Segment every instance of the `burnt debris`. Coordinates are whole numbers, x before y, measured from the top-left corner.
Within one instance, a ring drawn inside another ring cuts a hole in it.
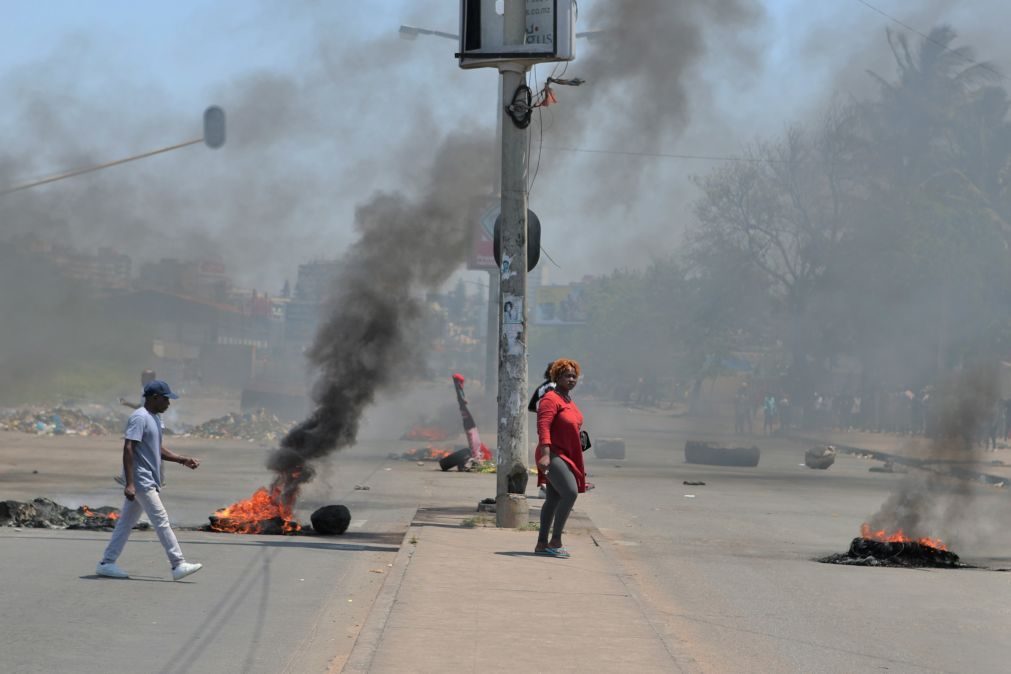
[[[823,563],[857,566],[871,566],[921,568],[925,567],[940,568],[972,568],[960,562],[959,556],[952,552],[914,541],[893,542],[879,541],[867,538],[859,537],[853,539],[847,553],[835,554],[816,560]]]
[[[28,502],[9,500],[0,501],[0,526],[32,528],[65,529],[110,530],[114,528],[119,517],[119,509],[107,506],[91,509],[86,504],[74,509],[68,508],[50,499],[40,497]],[[150,526],[145,522],[133,527],[144,530]]]

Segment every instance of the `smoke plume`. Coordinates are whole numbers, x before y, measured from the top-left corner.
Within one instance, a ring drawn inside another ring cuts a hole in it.
[[[977,441],[979,434],[987,430],[994,420],[999,399],[996,378],[991,369],[980,369],[963,373],[954,380],[938,388],[932,408],[936,417],[935,437],[931,441],[921,470],[912,471],[903,478],[896,490],[870,520],[870,529],[891,532],[902,531],[908,538],[939,538],[947,542],[970,542],[976,534],[975,487],[971,482],[946,475],[946,466],[971,464],[981,461],[982,446]]]
[[[313,477],[312,463],[333,451],[355,444],[362,412],[374,401],[377,392],[397,385],[419,369],[421,340],[418,335],[423,314],[422,291],[439,288],[463,263],[467,254],[474,196],[487,189],[493,167],[487,134],[457,134],[447,139],[423,174],[426,188],[416,198],[397,193],[381,193],[357,208],[355,220],[359,238],[344,254],[324,314],[324,318],[307,357],[319,373],[312,395],[316,411],[290,431],[268,460],[268,468],[278,474],[274,486],[280,487],[284,503],[293,504],[300,486]]]

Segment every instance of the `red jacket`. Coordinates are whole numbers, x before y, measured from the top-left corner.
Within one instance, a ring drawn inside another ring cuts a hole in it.
[[[538,448],[550,445],[552,454],[561,457],[569,466],[575,476],[579,494],[586,492],[586,477],[579,434],[583,421],[583,416],[574,402],[565,400],[556,390],[550,390],[539,402],[537,417]]]

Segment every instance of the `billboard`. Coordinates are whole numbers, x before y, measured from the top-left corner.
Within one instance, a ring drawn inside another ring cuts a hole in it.
[[[572,285],[568,286],[541,286],[536,289],[532,318],[533,323],[539,325],[573,325],[584,324],[588,319],[588,314],[585,296],[582,285]]]

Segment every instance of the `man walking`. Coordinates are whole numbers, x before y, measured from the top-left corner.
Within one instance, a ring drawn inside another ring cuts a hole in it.
[[[128,420],[124,434],[123,461],[124,503],[111,539],[96,569],[97,575],[114,578],[129,578],[128,574],[115,564],[143,510],[154,528],[171,564],[173,580],[179,580],[201,569],[202,564],[186,562],[171,526],[159,493],[162,483],[162,461],[172,461],[196,470],[200,460],[175,454],[163,446],[160,415],[168,409],[171,399],[178,399],[165,381],[155,379],[147,383],[144,389],[144,405],[135,410]]]

